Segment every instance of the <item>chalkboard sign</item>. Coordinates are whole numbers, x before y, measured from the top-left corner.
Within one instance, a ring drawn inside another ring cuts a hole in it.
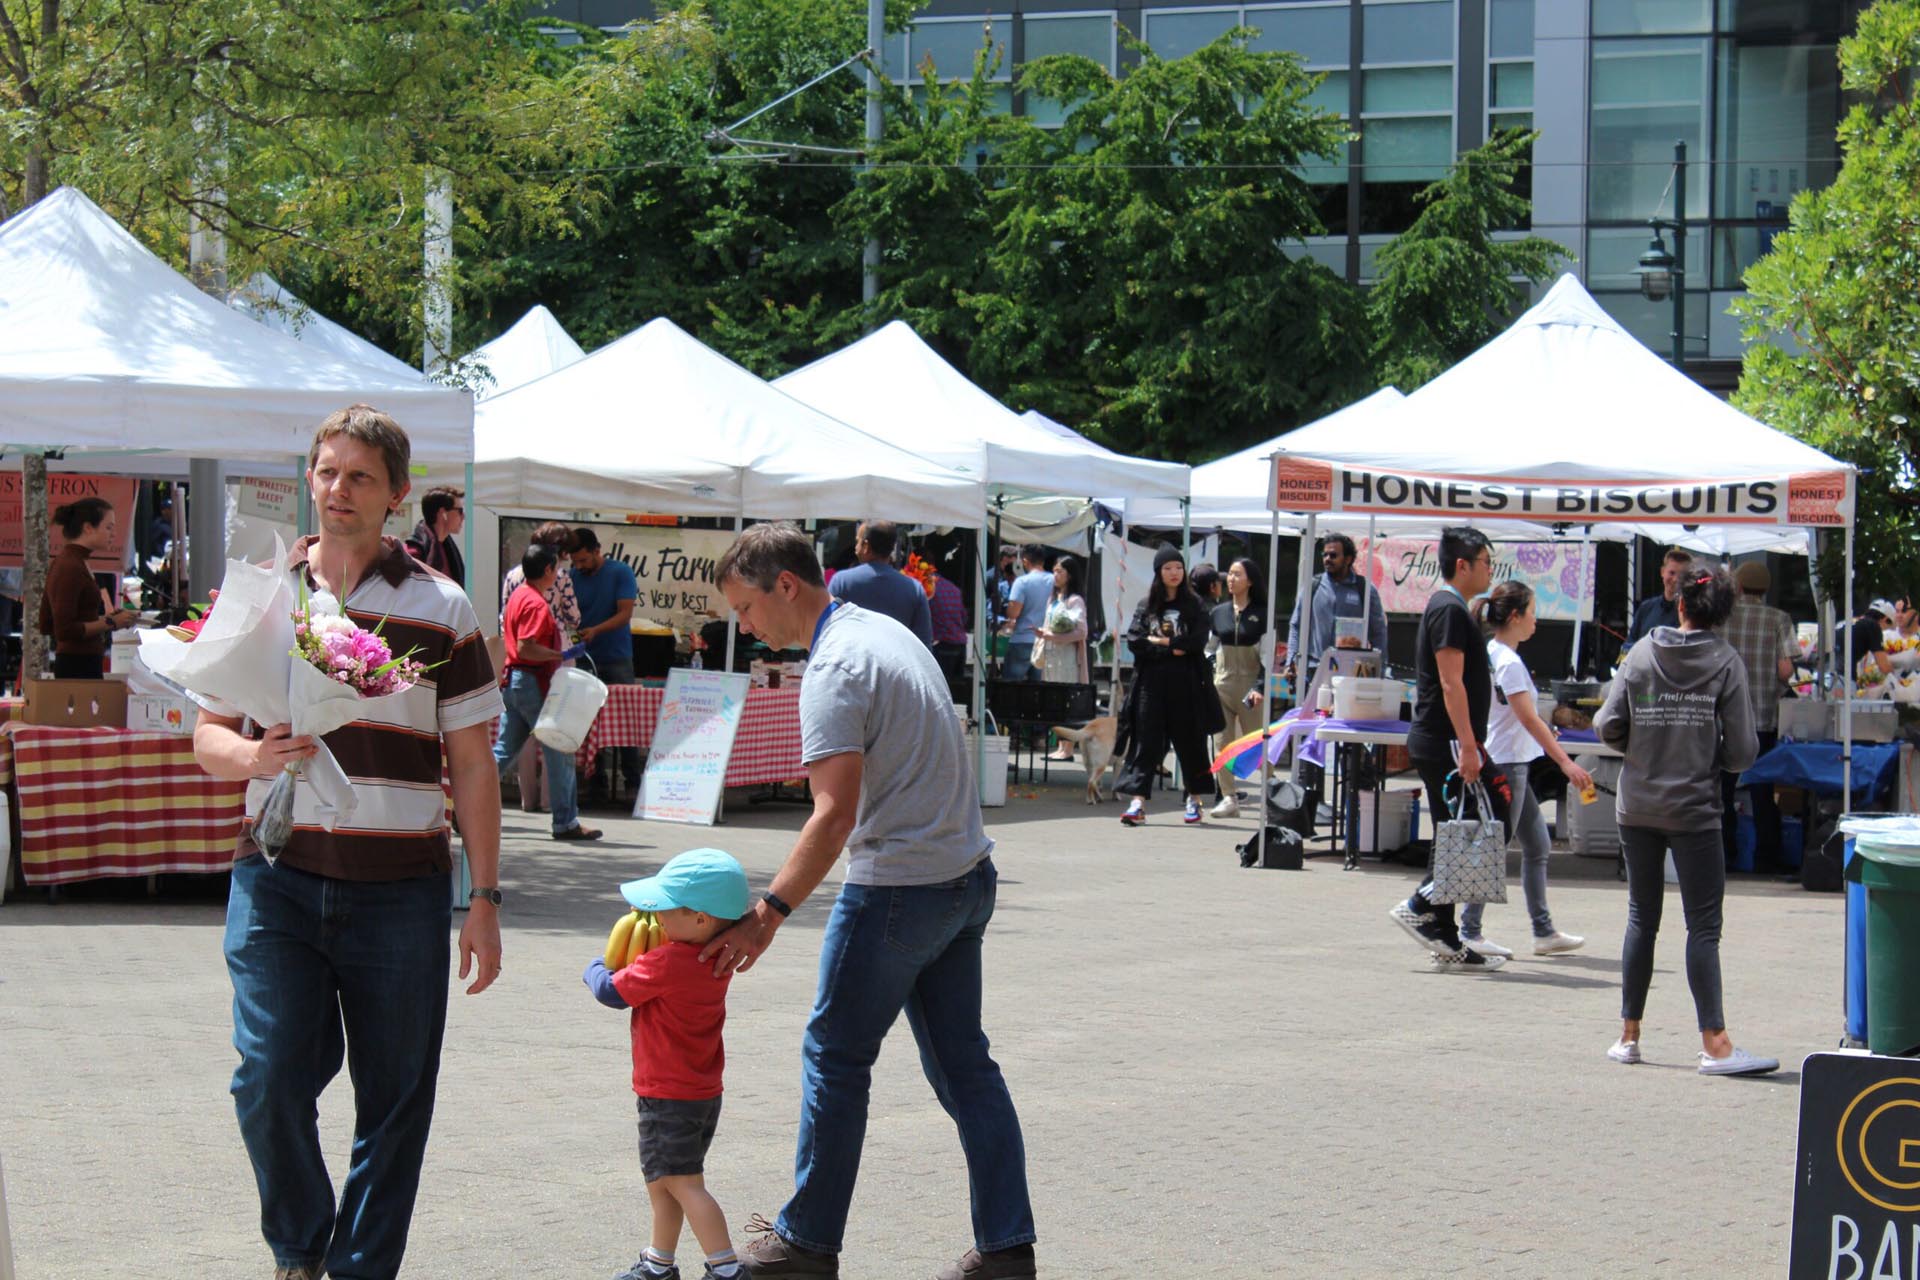
[[[1920,1059],[1822,1052],[1806,1059],[1803,1070],[1789,1280],[1916,1280],[1920,1275]]]
[[[711,825],[717,817],[729,761],[751,680],[744,674],[681,668],[669,672],[634,815],[641,819]]]

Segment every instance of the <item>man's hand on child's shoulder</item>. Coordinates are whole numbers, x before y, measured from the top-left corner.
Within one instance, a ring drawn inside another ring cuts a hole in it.
[[[612,976],[601,957],[595,957],[587,966],[583,974],[583,981],[588,987],[596,1000],[607,1007],[623,1010],[631,1008],[613,984]]]

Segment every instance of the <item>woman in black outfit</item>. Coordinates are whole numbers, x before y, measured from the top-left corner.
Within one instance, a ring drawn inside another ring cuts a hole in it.
[[[1126,744],[1124,763],[1114,790],[1130,800],[1120,819],[1129,827],[1144,824],[1144,803],[1170,742],[1175,752],[1187,791],[1184,819],[1189,825],[1202,821],[1201,801],[1215,795],[1206,741],[1223,726],[1218,699],[1214,694],[1203,651],[1210,628],[1208,613],[1186,582],[1185,566],[1176,550],[1164,547],[1155,557],[1153,582],[1126,632],[1136,671],[1122,712],[1119,736]]]

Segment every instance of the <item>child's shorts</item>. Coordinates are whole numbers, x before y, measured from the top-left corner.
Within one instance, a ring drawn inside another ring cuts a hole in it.
[[[636,1098],[638,1114],[638,1144],[644,1180],[650,1183],[664,1177],[699,1175],[703,1173],[704,1157],[714,1138],[721,1109],[722,1097],[700,1100],[663,1099],[640,1096]]]

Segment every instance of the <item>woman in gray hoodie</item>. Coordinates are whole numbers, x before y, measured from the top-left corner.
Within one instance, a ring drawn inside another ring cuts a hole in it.
[[[1720,776],[1748,769],[1758,752],[1742,659],[1715,630],[1729,617],[1734,600],[1733,585],[1724,570],[1689,571],[1677,597],[1680,627],[1659,627],[1633,647],[1593,725],[1602,741],[1624,754],[1616,811],[1629,879],[1628,919],[1623,950],[1623,1029],[1607,1057],[1623,1064],[1639,1063],[1641,1021],[1653,970],[1655,942],[1663,908],[1665,854],[1672,850],[1686,923],[1686,969],[1703,1039],[1698,1071],[1707,1075],[1744,1075],[1776,1070],[1778,1061],[1756,1057],[1732,1045],[1723,1015],[1719,947],[1725,885]]]

